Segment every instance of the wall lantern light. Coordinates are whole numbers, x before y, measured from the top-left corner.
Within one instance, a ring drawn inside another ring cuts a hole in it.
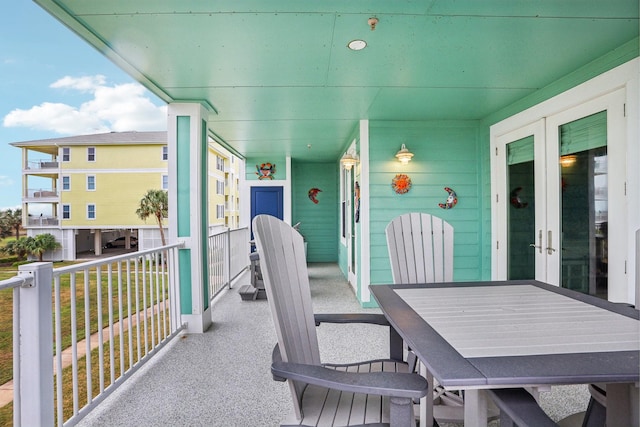
[[[577,159],[575,155],[564,155],[566,156],[561,156],[559,161],[561,166],[561,167],[565,167],[565,168],[573,166]]]
[[[415,154],[412,153],[406,148],[405,144],[402,144],[401,149],[396,153],[395,157],[403,164],[407,164],[411,160],[414,155]]]
[[[347,152],[342,157],[340,161],[343,166],[346,170],[351,170],[353,166],[357,163],[357,158],[353,155],[351,153]]]

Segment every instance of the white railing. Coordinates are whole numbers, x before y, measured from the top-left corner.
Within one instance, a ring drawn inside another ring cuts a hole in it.
[[[211,300],[227,286],[231,287],[231,282],[249,266],[249,231],[247,227],[243,228],[231,230],[224,228],[222,229],[218,228],[211,231],[208,240],[209,266],[209,295]]]
[[[27,226],[56,226],[60,223],[59,222],[58,218],[54,217],[46,217],[42,216],[44,217],[28,217]]]
[[[47,169],[58,168],[59,164],[56,160],[36,160],[32,161],[28,161],[27,169]]]
[[[0,288],[14,287],[14,426],[49,425],[68,426],[76,423],[110,394],[184,328],[181,321],[178,261],[178,250],[183,244],[173,244],[154,249],[53,269],[51,263],[36,263],[20,266],[19,276],[0,282]],[[51,344],[55,342],[55,356]]]
[[[29,198],[47,198],[58,197],[59,195],[57,189],[45,189],[39,188],[41,189],[27,189],[27,193],[26,197]]]

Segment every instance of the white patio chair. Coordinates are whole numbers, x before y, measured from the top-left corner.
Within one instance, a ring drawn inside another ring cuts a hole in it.
[[[394,284],[411,284],[449,282],[453,280],[453,263],[454,229],[450,224],[438,217],[423,213],[413,213],[403,214],[393,219],[387,226],[385,230],[393,280]],[[434,384],[434,418],[440,422],[461,423],[464,419],[464,408],[461,394],[454,393]],[[489,420],[496,419],[500,413],[494,408],[489,408]],[[409,351],[408,360],[413,361],[415,357]]]
[[[387,226],[385,230],[394,284],[404,284],[448,282],[453,280],[453,255],[454,233],[453,227],[448,223],[440,218],[424,213],[407,213],[394,218]]]
[[[398,359],[379,360],[343,365],[321,363],[315,326],[323,322],[344,323],[363,322],[389,326],[382,314],[313,315],[311,297],[303,240],[302,236],[289,225],[270,215],[257,215],[253,221],[253,228],[266,292],[278,338],[278,344],[274,350],[271,370],[275,380],[288,381],[293,400],[294,414],[280,426],[304,425],[323,426],[384,425],[408,427],[415,427],[415,420],[413,400],[425,396],[428,390],[427,380],[409,371],[407,364],[402,361],[402,341],[392,335],[391,344],[396,344],[400,351],[391,351],[391,355],[399,355]]]

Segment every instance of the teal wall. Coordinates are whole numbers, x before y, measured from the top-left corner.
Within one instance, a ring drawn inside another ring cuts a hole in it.
[[[245,175],[245,179],[250,181],[253,180],[258,180],[257,170],[256,166],[265,163],[270,163],[276,165],[276,172],[274,175],[274,179],[279,180],[286,180],[286,158],[270,155],[264,157],[258,158],[249,158],[245,159],[245,169],[246,167]]]
[[[425,212],[442,218],[454,226],[454,281],[483,279],[481,256],[482,240],[481,201],[483,193],[481,180],[482,168],[477,122],[439,122],[370,122],[370,128],[370,222],[371,244],[371,284],[391,283],[392,279],[384,230],[387,224],[398,215],[409,212]],[[396,194],[391,187],[392,179],[399,173],[407,174],[412,179],[412,187],[407,194]],[[458,193],[458,203],[453,209],[443,210],[437,204],[445,202],[448,195],[443,187],[450,187]],[[403,142],[414,155],[413,160],[404,166],[393,157]]]
[[[320,163],[298,162],[292,159],[292,224],[301,223],[299,229],[307,241],[307,262],[338,262],[339,226],[340,222],[337,207],[339,203],[339,172],[337,163]],[[318,188],[322,191],[317,194],[318,204],[313,203],[308,197],[308,193],[311,188]]]

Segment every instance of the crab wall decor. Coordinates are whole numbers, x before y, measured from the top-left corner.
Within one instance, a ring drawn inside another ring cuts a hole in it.
[[[275,164],[267,163],[263,163],[255,166],[257,170],[256,175],[258,175],[258,180],[269,179],[271,179],[270,180],[274,178],[273,176],[276,172],[276,166]]]

